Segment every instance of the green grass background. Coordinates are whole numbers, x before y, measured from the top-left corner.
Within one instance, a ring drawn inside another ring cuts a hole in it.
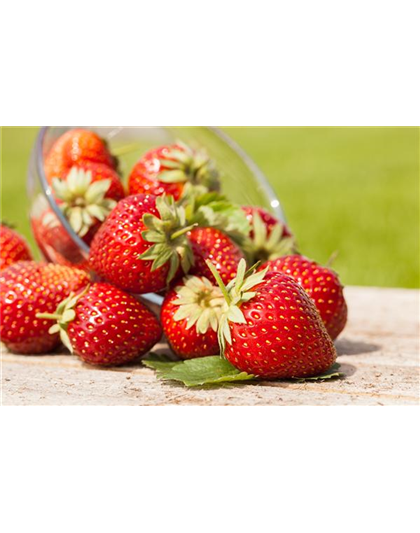
[[[249,153],[267,176],[281,201],[290,225],[296,233],[302,252],[321,262],[326,262],[333,251],[340,251],[334,265],[345,284],[405,287],[419,287],[419,128],[258,128],[224,128],[227,132]],[[29,202],[26,193],[26,174],[29,156],[37,133],[37,128],[2,128],[2,217],[14,224],[33,243],[27,217]]]

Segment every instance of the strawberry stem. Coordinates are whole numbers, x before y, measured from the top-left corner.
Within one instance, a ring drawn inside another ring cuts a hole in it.
[[[181,229],[172,234],[170,238],[172,240],[174,240],[195,228],[195,227],[199,225],[196,223]]]
[[[339,254],[339,253],[338,249],[331,254],[331,255],[326,264],[326,267],[329,268],[332,266]]]
[[[208,267],[211,271],[216,281],[219,286],[228,305],[231,305],[231,299],[229,293],[227,289],[216,268],[212,262],[206,259],[206,263]]]

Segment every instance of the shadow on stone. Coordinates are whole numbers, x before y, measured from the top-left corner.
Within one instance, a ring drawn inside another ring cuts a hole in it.
[[[365,353],[369,353],[377,351],[381,349],[379,345],[372,343],[368,343],[361,341],[356,341],[345,338],[341,338],[336,342],[336,346],[337,352],[339,356],[344,355],[357,355]]]

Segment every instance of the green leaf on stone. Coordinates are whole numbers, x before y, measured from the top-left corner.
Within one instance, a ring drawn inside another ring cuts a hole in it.
[[[228,382],[240,382],[249,381],[256,378],[252,375],[248,374],[237,369],[226,360],[218,356],[212,356],[182,361],[175,362],[164,356],[158,355],[151,353],[143,362],[144,365],[152,369],[156,370],[158,378],[163,380],[178,381],[189,387],[194,387],[206,385],[216,385]]]
[[[292,378],[292,380],[301,383],[306,382],[321,381],[339,378],[344,376],[344,372],[339,372],[340,364],[336,362],[327,370],[323,373],[316,376],[311,377],[299,378]]]

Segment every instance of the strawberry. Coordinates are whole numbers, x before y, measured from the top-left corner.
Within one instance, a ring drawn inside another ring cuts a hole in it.
[[[84,287],[89,281],[87,274],[79,270],[58,265],[48,264],[41,264],[30,261],[22,261],[11,265],[0,273],[0,300],[2,312],[0,322],[0,334],[2,342],[12,351],[23,354],[39,354],[49,352],[59,344],[59,335],[48,335],[49,322],[35,317],[38,312],[53,312],[61,300],[67,297],[72,291],[76,291]]]
[[[315,262],[303,256],[297,255],[290,255],[266,263],[260,268],[267,268],[271,271],[278,272],[283,272],[292,277],[303,287],[315,304],[328,332],[334,341],[345,327],[347,320],[347,305],[343,293],[343,288],[337,275],[334,271]]]
[[[249,222],[251,231],[249,237],[244,244],[243,247],[251,263],[273,259],[294,251],[295,247],[294,238],[289,228],[270,213],[264,209],[259,207],[243,206],[242,208]]]
[[[192,227],[186,227],[185,208],[176,206],[172,197],[160,197],[140,194],[127,197],[121,201],[102,225],[92,241],[89,258],[91,268],[101,277],[120,288],[127,291],[142,294],[149,292],[158,292],[164,289],[173,278],[181,274],[181,269],[187,273],[193,261],[193,256],[186,234]]]
[[[191,244],[194,256],[194,264],[189,272],[193,275],[202,276],[212,279],[212,275],[206,263],[206,259],[214,263],[224,283],[228,283],[235,275],[240,261],[244,256],[240,248],[226,235],[220,230],[213,228],[204,228],[198,227],[189,232],[188,237]]]
[[[238,269],[237,277],[225,287],[215,267],[209,261],[208,263],[224,294],[227,306],[219,321],[218,336],[222,354],[234,367],[260,378],[275,379],[296,377],[300,378],[314,376],[327,370],[336,360],[336,351],[314,304],[299,284],[287,275],[264,270],[257,272],[252,269],[246,273],[246,262],[242,260]]]
[[[164,300],[161,309],[161,321],[165,335],[173,351],[182,359],[186,359],[219,354],[219,348],[217,336],[217,327],[224,303],[223,295],[219,287],[213,284],[206,278],[202,277],[188,276],[169,291]]]
[[[50,207],[44,196],[39,194],[34,203],[30,214],[32,231],[36,241],[45,259],[58,264],[66,266],[73,266],[87,271],[88,267],[86,258],[82,254],[78,246],[73,240],[56,215]],[[85,238],[89,239],[90,235],[88,233]]]
[[[102,164],[88,162],[80,163],[72,168],[64,179],[53,178],[52,185],[58,203],[64,214],[69,221],[73,230],[89,244],[94,234],[101,224],[120,200],[125,196],[123,187],[118,174],[112,169]]]
[[[54,335],[60,334],[61,341],[71,352],[77,355],[84,361],[93,365],[110,366],[121,365],[132,361],[148,352],[160,339],[162,335],[162,329],[155,315],[143,304],[130,295],[107,283],[94,283],[77,295],[72,294],[68,298],[61,302],[54,313],[41,313],[38,318],[56,320],[56,324],[50,327],[50,333]]]
[[[0,271],[16,261],[31,260],[32,256],[26,240],[19,234],[5,224],[0,224]]]
[[[114,169],[116,168],[116,160],[109,151],[106,142],[95,133],[91,131],[83,129],[73,129],[68,131],[58,138],[53,145],[45,158],[44,169],[49,184],[54,177],[64,179],[72,167],[83,161],[88,161],[103,164]]]
[[[203,151],[195,151],[183,143],[164,146],[148,151],[135,165],[129,177],[128,185],[130,194],[136,194],[143,193],[158,196],[165,194],[171,195],[177,200],[181,197],[185,184],[190,183],[194,185],[203,185],[210,190],[217,190],[219,186],[218,173],[212,160]]]

